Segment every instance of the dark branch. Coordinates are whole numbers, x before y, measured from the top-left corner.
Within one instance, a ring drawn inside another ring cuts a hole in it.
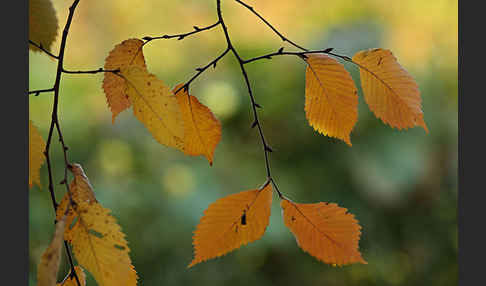
[[[290,40],[283,35],[275,28],[265,19],[258,13],[254,10],[254,8],[239,0],[234,0],[245,7],[249,10],[259,18],[271,29],[282,39],[280,40],[287,42],[297,48],[304,51],[306,51],[308,50]]]
[[[59,57],[53,54],[42,46],[42,44],[38,44],[34,42],[29,39],[29,44],[30,44],[38,48],[48,55],[54,58],[55,59],[59,59]]]

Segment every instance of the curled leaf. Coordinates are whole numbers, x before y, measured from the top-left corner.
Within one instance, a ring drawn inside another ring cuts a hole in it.
[[[62,247],[63,239],[63,235],[66,223],[66,216],[63,216],[56,224],[55,232],[52,240],[48,247],[43,254],[39,265],[37,271],[37,286],[52,286],[56,285],[57,275],[60,263],[60,256]]]

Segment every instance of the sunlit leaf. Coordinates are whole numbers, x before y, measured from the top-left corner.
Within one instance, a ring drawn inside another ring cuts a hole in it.
[[[317,54],[308,55],[306,60],[308,64],[306,71],[305,106],[306,116],[311,126],[316,130],[322,134],[344,140],[347,144],[351,145],[350,134],[357,120],[357,105],[358,103],[357,90],[349,73],[345,70],[344,66],[335,60],[325,55]]]
[[[248,190],[219,199],[208,207],[194,232],[193,240],[194,252],[194,258],[188,267],[192,267],[194,265],[212,258],[218,257],[249,243],[259,239],[262,237],[268,224],[271,210],[272,194],[272,185],[268,183],[262,190]]]
[[[58,22],[55,10],[51,1],[52,0],[29,0],[29,39],[35,43],[50,51],[52,44],[56,38],[57,34],[58,26]],[[40,52],[42,51],[34,46],[29,44],[29,50]]]
[[[418,86],[412,77],[397,61],[391,51],[383,49],[370,49],[372,50],[361,51],[355,54],[352,60],[356,63],[360,65],[360,73],[361,83],[365,99],[371,111],[385,123],[400,130],[420,126],[428,133],[428,129],[424,120],[421,103],[422,102]]]
[[[139,39],[128,39],[117,45],[113,49],[105,60],[105,64],[104,69],[109,70],[113,70],[120,69],[121,72],[126,71],[127,68],[131,66],[136,66],[146,70],[146,65],[142,48],[143,41]],[[127,87],[123,78],[113,73],[108,72],[104,74],[103,87],[108,104],[112,112],[112,123],[114,123],[116,116],[121,112],[130,107],[131,103],[126,92]]]
[[[155,75],[149,73],[144,69],[137,67],[131,67],[123,74],[126,79],[128,87],[127,94],[132,105],[134,114],[146,127],[157,141],[162,144],[167,146],[176,148],[182,151],[184,150],[184,123],[179,105],[176,97],[165,83],[161,80],[157,79]]]
[[[76,164],[72,167],[75,178],[70,185],[70,190],[74,203],[74,207],[70,206],[69,195],[66,194],[60,204],[57,211],[57,217],[61,216],[65,211],[66,207],[70,207],[68,214],[64,235],[64,239],[73,246],[72,250],[78,263],[92,274],[100,286],[124,285],[129,286],[137,284],[137,275],[129,256],[129,248],[125,236],[115,218],[110,214],[110,210],[103,207],[94,198],[94,193],[88,179],[79,165]]]
[[[43,153],[47,144],[45,142],[39,133],[37,129],[31,120],[29,122],[29,188],[33,188],[32,187],[35,182],[40,188],[40,168],[45,161],[45,157]]]
[[[330,264],[343,265],[357,263],[367,264],[359,252],[360,226],[352,214],[347,213],[347,209],[339,207],[333,203],[324,203],[304,204],[294,203],[286,199],[282,199],[281,204],[284,222],[294,235],[300,248],[307,252],[312,256],[323,262]]]
[[[221,138],[221,125],[217,118],[213,114],[208,107],[200,103],[196,97],[188,94],[180,84],[175,87],[173,91],[174,93],[179,90],[176,95],[182,113],[182,117],[184,121],[184,153],[192,156],[204,155],[212,166],[214,151]]]
[[[40,263],[37,269],[37,286],[52,286],[56,285],[57,275],[59,269],[60,261],[60,256],[63,243],[63,234],[65,229],[66,221],[66,216],[63,216],[56,224],[55,232],[53,238],[51,242],[41,257]]]

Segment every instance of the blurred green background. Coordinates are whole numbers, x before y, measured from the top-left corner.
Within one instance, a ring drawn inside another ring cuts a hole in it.
[[[298,203],[334,202],[355,214],[363,229],[359,248],[369,264],[335,268],[319,262],[301,250],[282,221],[278,198],[274,199],[270,224],[263,238],[223,257],[200,264],[190,269],[186,268],[192,258],[192,233],[207,206],[220,197],[257,187],[265,181],[264,159],[257,131],[250,128],[252,117],[248,95],[237,62],[230,55],[220,62],[215,70],[209,69],[191,85],[191,92],[213,111],[223,125],[222,139],[216,150],[214,164],[211,168],[203,157],[190,157],[157,143],[130,110],[120,114],[114,125],[101,87],[103,75],[64,75],[61,85],[60,118],[71,161],[82,164],[102,205],[110,209],[127,236],[133,263],[140,277],[139,285],[456,285],[458,280],[457,259],[457,211],[458,83],[457,78],[458,12],[457,1],[418,1],[351,0],[323,1],[268,0],[247,2],[290,39],[310,49],[334,48],[336,53],[351,56],[359,50],[378,47],[391,49],[400,62],[415,78],[421,90],[425,120],[430,130],[428,136],[420,127],[400,132],[385,125],[372,114],[360,93],[358,121],[351,135],[352,147],[314,132],[305,119],[304,104],[305,64],[298,57],[282,57],[250,64],[247,68],[257,101],[264,108],[260,113],[266,138],[275,151],[270,158],[273,175],[283,193]],[[216,22],[215,0],[158,1],[144,0],[120,1],[83,1],[77,9],[70,32],[65,57],[65,69],[99,69],[112,48],[125,39],[188,32],[195,25],[202,27]],[[226,48],[220,28],[182,40],[157,40],[144,47],[148,70],[171,86],[187,81],[194,73],[195,68],[205,65]],[[236,48],[246,58],[288,47],[254,16],[234,1],[223,1],[223,13]],[[37,264],[53,233],[54,215],[47,188],[47,172],[44,164],[41,171],[42,188],[30,189],[29,222],[30,285],[35,285]],[[56,62],[41,54],[29,52],[29,90],[50,88],[54,81]],[[52,93],[29,98],[29,115],[46,139],[52,104]],[[61,27],[53,49],[58,50],[60,34],[71,1],[55,0],[54,4]],[[62,154],[55,138],[52,151],[56,182],[62,181],[63,173]],[[359,72],[355,66],[345,63],[359,89]],[[68,272],[67,264],[63,262],[59,275],[60,280]],[[56,194],[59,201],[66,189],[56,185]],[[89,275],[88,285],[96,285]]]

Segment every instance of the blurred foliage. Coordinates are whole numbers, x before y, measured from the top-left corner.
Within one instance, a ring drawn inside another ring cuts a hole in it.
[[[271,156],[272,171],[281,191],[297,202],[335,202],[354,213],[364,229],[359,247],[369,264],[335,268],[318,262],[298,248],[290,232],[284,227],[277,199],[273,205],[270,225],[262,239],[223,257],[186,269],[192,257],[192,233],[207,206],[217,198],[258,186],[265,181],[264,159],[257,132],[249,127],[252,120],[247,92],[237,63],[230,55],[220,62],[215,70],[210,69],[191,85],[191,92],[212,109],[223,125],[223,138],[216,150],[213,168],[203,157],[189,157],[158,144],[129,111],[122,112],[113,126],[101,87],[102,75],[64,75],[61,84],[60,118],[71,161],[81,163],[92,183],[99,201],[111,210],[127,235],[133,263],[140,277],[141,285],[457,285],[457,162],[458,156],[457,1],[393,1],[376,0],[304,1],[256,1],[246,1],[293,41],[312,49],[334,47],[336,52],[351,56],[359,50],[378,47],[391,49],[405,68],[415,77],[421,89],[425,119],[430,131],[429,136],[419,127],[401,133],[384,125],[371,114],[360,93],[358,122],[351,135],[353,147],[318,134],[307,124],[304,112],[304,63],[296,57],[281,57],[248,65],[249,76],[258,102],[264,107],[260,113],[266,137],[275,151]],[[104,59],[115,45],[128,38],[178,33],[191,30],[193,25],[204,26],[216,22],[215,1],[146,1],[84,1],[79,4],[69,36],[65,58],[65,69],[94,69],[104,65]],[[221,31],[214,30],[181,40],[155,41],[143,48],[149,70],[171,86],[189,79],[195,68],[206,64],[225,48]],[[236,47],[246,58],[277,50],[283,43],[256,18],[233,1],[223,1],[223,14]],[[37,263],[54,230],[54,215],[47,188],[47,172],[45,166],[41,170],[42,189],[30,189],[29,224],[30,284],[35,285]],[[30,52],[29,57],[29,89],[47,88],[53,85],[56,63],[44,55]],[[30,116],[46,139],[52,104],[52,94],[30,97]],[[61,147],[55,141],[52,151],[56,183],[63,178]],[[62,30],[71,1],[58,0],[54,3]],[[345,63],[359,89],[359,73],[356,67]],[[67,264],[63,262],[59,280],[68,272]],[[57,199],[62,198],[64,187],[56,188]],[[88,285],[94,285],[93,277],[88,277]],[[54,47],[59,47],[60,33]]]

